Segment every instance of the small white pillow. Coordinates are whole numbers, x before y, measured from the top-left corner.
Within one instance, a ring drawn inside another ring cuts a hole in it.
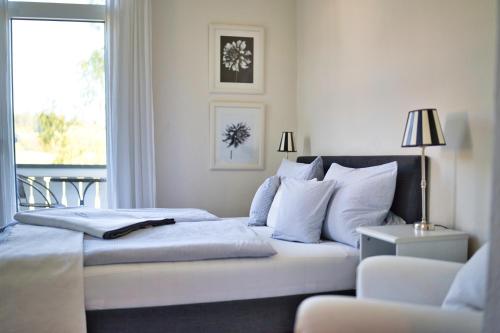
[[[385,218],[383,223],[381,224],[384,225],[404,225],[408,223],[402,218],[391,211],[389,211],[389,212]]]
[[[281,186],[280,186],[274,197],[271,207],[268,214],[267,221],[267,226],[274,228],[276,224],[278,217],[278,212],[281,202],[282,194],[283,190]],[[315,178],[311,180],[317,181],[317,179]],[[283,181],[285,178],[280,179]]]
[[[309,180],[315,178],[322,180],[324,176],[323,163],[322,158],[318,156],[314,161],[309,164],[305,163],[292,162],[284,158],[276,174],[281,177],[302,180]]]
[[[276,193],[280,185],[280,176],[271,176],[264,181],[260,186],[256,192],[253,198],[249,214],[249,220],[248,224],[252,226],[262,226],[266,225],[266,222],[269,211],[270,208]]]
[[[321,227],[325,216],[326,208],[333,192],[335,181],[318,181],[314,180],[308,181],[289,179],[283,179],[281,187],[282,191],[278,211],[276,223],[272,237],[277,239],[307,243],[315,243],[319,242],[321,233]]]
[[[489,244],[487,243],[480,248],[458,272],[454,280],[442,305],[442,308],[456,310],[468,310],[483,311],[485,307],[487,276],[487,272],[489,253]]]
[[[344,167],[335,163],[331,165],[324,180],[336,180],[336,187],[332,199],[328,207],[322,234],[324,238],[347,244],[356,247],[358,246],[359,238],[356,228],[365,225],[371,226],[382,225],[392,205],[396,185],[397,169],[397,161],[377,166],[357,169]]]

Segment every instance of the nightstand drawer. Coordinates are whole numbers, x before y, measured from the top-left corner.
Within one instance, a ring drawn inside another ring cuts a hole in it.
[[[466,262],[468,254],[468,241],[467,237],[462,239],[457,239],[434,241],[428,241],[408,243],[397,244],[396,249],[396,255],[417,257],[442,260],[460,262]]]

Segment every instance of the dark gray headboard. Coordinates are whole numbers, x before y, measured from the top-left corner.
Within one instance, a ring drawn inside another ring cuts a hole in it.
[[[421,163],[420,156],[408,155],[397,155],[393,156],[322,156],[324,169],[326,173],[332,163],[336,163],[346,167],[359,168],[374,166],[395,161],[398,163],[398,172],[395,195],[391,210],[409,223],[413,223],[421,220]],[[297,162],[304,163],[311,163],[317,156],[301,156],[297,158]],[[428,170],[428,159],[426,159],[426,170]]]

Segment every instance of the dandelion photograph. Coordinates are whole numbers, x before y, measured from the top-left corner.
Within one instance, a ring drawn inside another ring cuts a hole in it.
[[[222,56],[220,58],[221,62],[220,67],[220,76],[221,82],[249,83],[253,83],[253,71],[254,39],[246,37],[220,36],[220,52]]]
[[[211,104],[211,124],[210,128],[211,136],[211,169],[259,169],[263,168],[264,117],[264,106],[259,103],[244,103],[222,102],[216,102]]]
[[[257,26],[227,25],[215,24],[211,24],[209,38],[209,83],[211,92],[232,93],[260,94],[264,92],[264,28]]]

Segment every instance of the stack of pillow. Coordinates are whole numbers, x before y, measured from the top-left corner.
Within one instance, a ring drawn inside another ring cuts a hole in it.
[[[283,160],[276,175],[265,180],[255,194],[250,211],[249,225],[256,226],[269,226],[274,229],[272,237],[278,239],[308,243],[318,242],[322,238],[336,241],[357,247],[359,236],[356,231],[357,227],[363,225],[381,225],[387,217],[398,223],[398,218],[389,212],[393,199],[396,185],[397,169],[397,163],[393,162],[377,166],[357,169],[344,167],[335,163],[330,166],[328,172],[324,176],[322,157],[318,157],[310,164],[299,163]]]

